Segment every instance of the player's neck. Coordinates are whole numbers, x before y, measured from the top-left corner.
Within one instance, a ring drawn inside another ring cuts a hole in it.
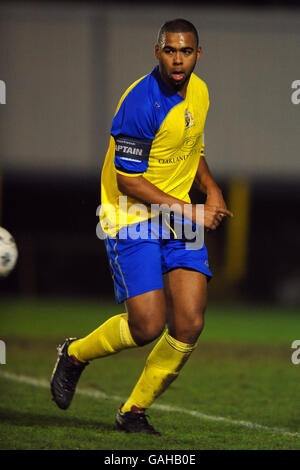
[[[162,76],[162,79],[164,82],[168,87],[168,88],[172,90],[182,97],[184,99],[186,98],[188,83],[189,83],[189,79],[186,81],[182,87],[182,88],[179,89],[175,87],[172,87],[171,84],[164,80]]]
[[[184,84],[184,85],[182,89],[176,92],[181,96],[184,100],[186,97],[187,91],[188,81]]]

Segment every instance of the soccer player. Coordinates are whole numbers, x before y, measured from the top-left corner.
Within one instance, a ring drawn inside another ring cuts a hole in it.
[[[79,378],[86,365],[95,358],[102,358],[129,348],[141,347],[159,338],[148,358],[141,375],[126,402],[121,405],[115,421],[119,430],[159,434],[147,420],[145,412],[176,378],[197,344],[197,340],[203,328],[207,294],[207,282],[211,277],[205,245],[187,250],[187,236],[177,236],[178,222],[198,227],[199,205],[191,204],[189,192],[193,182],[206,196],[202,229],[215,230],[225,217],[233,215],[226,207],[221,191],[212,177],[204,156],[204,127],[209,104],[207,85],[192,72],[201,56],[197,30],[191,23],[180,18],[166,23],[161,27],[154,53],[158,64],[151,73],[134,82],[122,96],[113,119],[110,142],[102,172],[102,206],[114,209],[102,214],[102,228],[108,236],[105,240],[117,303],[125,303],[126,312],[112,317],[84,338],[68,338],[59,349],[59,356],[51,378],[51,389],[54,401],[64,410],[70,405]],[[163,225],[167,212],[161,211],[161,217],[152,217],[151,205],[163,206],[171,208],[168,221]],[[141,202],[146,210],[132,210]],[[134,230],[148,236],[133,237]],[[165,236],[165,227],[170,227],[170,237]]]

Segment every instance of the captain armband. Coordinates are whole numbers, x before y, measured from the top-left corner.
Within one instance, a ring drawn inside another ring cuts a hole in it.
[[[130,174],[140,174],[146,171],[148,167],[149,156],[151,150],[152,140],[126,136],[122,135],[115,136],[115,157],[114,161],[116,169],[122,172]]]

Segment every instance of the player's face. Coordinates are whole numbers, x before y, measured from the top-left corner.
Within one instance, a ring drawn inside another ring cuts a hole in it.
[[[201,47],[197,47],[195,35],[191,32],[177,33],[166,32],[163,36],[161,43],[155,46],[155,55],[159,62],[159,68],[162,78],[169,87],[179,92],[186,88],[189,78],[195,67],[196,63],[201,58]]]

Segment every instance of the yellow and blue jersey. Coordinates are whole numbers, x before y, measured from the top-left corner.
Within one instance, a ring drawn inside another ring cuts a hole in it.
[[[100,217],[103,230],[109,235],[114,236],[124,226],[139,222],[150,216],[151,212],[130,214],[130,207],[139,202],[133,198],[128,197],[126,207],[119,203],[119,198],[123,194],[118,190],[116,175],[118,173],[133,177],[140,175],[169,195],[190,203],[189,192],[195,178],[200,159],[204,152],[204,129],[206,117],[209,106],[209,97],[207,87],[203,80],[192,73],[189,81],[185,98],[172,90],[161,79],[158,66],[151,73],[141,78],[131,85],[122,96],[113,119],[109,146],[102,171],[101,182],[101,204],[104,209]],[[110,211],[110,207],[115,210]]]

